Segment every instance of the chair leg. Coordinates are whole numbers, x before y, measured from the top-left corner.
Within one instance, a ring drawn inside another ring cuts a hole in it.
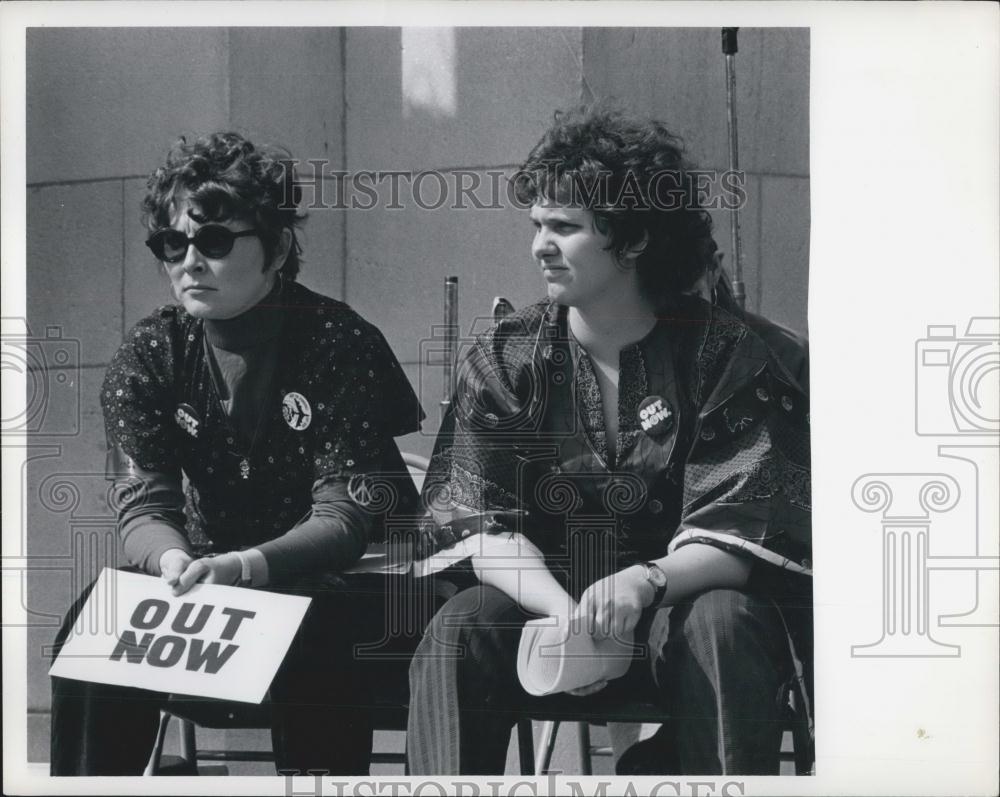
[[[796,775],[811,775],[814,763],[814,754],[812,741],[807,724],[797,720],[792,727],[792,733],[793,753]]]
[[[535,775],[547,774],[550,766],[554,750],[555,740],[559,725],[559,721],[547,721],[543,722],[535,760]]]
[[[578,727],[578,739],[581,773],[581,775],[586,776],[592,775],[590,727],[588,721],[581,721],[577,723]]]
[[[520,767],[522,775],[534,775],[534,752],[532,722],[529,718],[523,717],[517,721],[517,729]]]
[[[192,767],[197,773],[197,747],[195,735],[195,727],[194,723],[186,719],[180,718],[180,754],[186,765]]]
[[[808,712],[801,682],[793,681],[790,685],[788,703],[790,710],[790,726],[792,733],[793,756],[796,775],[811,775],[814,766],[815,756],[814,741],[810,726]]]
[[[162,756],[165,739],[166,730],[172,716],[168,711],[161,711],[157,733],[152,752],[146,767],[143,772],[143,776],[152,776],[157,774]]]

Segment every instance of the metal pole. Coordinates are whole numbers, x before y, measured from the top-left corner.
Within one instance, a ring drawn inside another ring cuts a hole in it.
[[[444,395],[441,402],[442,408],[447,409],[455,390],[455,375],[457,355],[458,320],[458,276],[450,276],[445,278],[444,291],[444,319],[445,353],[442,390]]]
[[[739,156],[738,133],[736,110],[736,90],[735,57],[738,50],[737,35],[738,28],[722,28],[722,48],[726,61],[727,89],[727,109],[730,171],[739,172]],[[732,224],[731,231],[734,271],[733,284],[733,296],[740,308],[745,308],[746,293],[743,278],[743,262],[741,240],[740,215],[739,207],[733,207],[731,211]]]

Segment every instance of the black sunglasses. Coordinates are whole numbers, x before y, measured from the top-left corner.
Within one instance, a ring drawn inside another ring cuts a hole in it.
[[[201,227],[190,237],[175,229],[161,229],[149,237],[145,242],[156,258],[166,263],[174,264],[182,261],[186,256],[189,245],[193,244],[205,257],[216,259],[224,257],[230,253],[237,238],[258,235],[257,229],[235,232],[221,225],[212,224]]]

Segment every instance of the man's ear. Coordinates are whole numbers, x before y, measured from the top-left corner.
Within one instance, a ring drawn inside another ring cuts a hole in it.
[[[642,240],[639,241],[620,252],[618,258],[621,265],[625,267],[635,267],[636,261],[641,254],[646,250],[649,242],[649,236],[648,232],[644,232]]]
[[[271,263],[267,270],[275,272],[279,271],[283,266],[291,250],[293,243],[293,232],[287,227],[282,229]]]

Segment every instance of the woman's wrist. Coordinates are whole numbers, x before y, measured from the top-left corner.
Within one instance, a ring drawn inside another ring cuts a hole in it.
[[[247,585],[257,587],[263,586],[267,584],[269,579],[269,572],[266,558],[262,552],[254,547],[240,552],[242,560],[246,562],[249,570],[249,580]]]
[[[163,576],[166,574],[167,579],[177,575],[185,569],[194,559],[190,552],[178,547],[169,547],[161,552],[155,559],[158,572],[151,574]]]

